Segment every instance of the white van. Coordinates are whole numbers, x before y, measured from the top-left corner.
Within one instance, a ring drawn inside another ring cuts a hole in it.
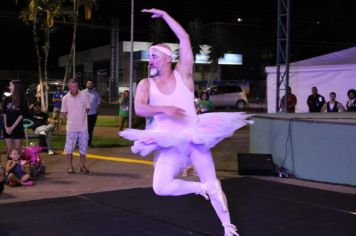
[[[209,97],[215,107],[235,107],[239,110],[242,110],[246,108],[248,101],[245,93],[241,88],[240,86],[232,84],[225,84],[221,85],[213,85],[209,87],[204,91],[209,94]]]

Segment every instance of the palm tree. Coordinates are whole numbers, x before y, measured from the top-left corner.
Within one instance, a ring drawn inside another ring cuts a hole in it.
[[[211,62],[211,76],[208,82],[208,86],[209,85],[215,80],[220,79],[220,69],[221,69],[218,63],[219,59],[219,58],[223,57],[228,48],[227,41],[226,33],[220,25],[214,25],[212,29],[208,38],[209,40],[209,45],[211,46],[209,55],[209,59]]]
[[[25,24],[29,26],[32,24],[32,28],[33,38],[35,46],[36,52],[38,70],[39,83],[40,82],[42,81],[42,70],[41,57],[39,43],[39,38],[37,32],[37,28],[38,22],[37,17],[38,19],[38,12],[39,10],[37,6],[37,1],[33,0],[29,2],[27,7],[22,10],[21,11],[19,17]]]
[[[64,1],[62,0],[49,0],[47,1],[42,1],[46,4],[43,4],[42,11],[45,15],[46,19],[43,23],[42,25],[44,32],[44,38],[45,38],[43,47],[42,47],[44,54],[44,79],[45,83],[42,87],[41,92],[41,99],[42,101],[43,88],[45,88],[45,109],[47,112],[48,108],[48,87],[47,89],[48,83],[48,57],[50,49],[50,33],[52,32],[55,18],[57,18],[61,17],[62,13],[61,14],[62,5]]]
[[[167,31],[168,33],[167,26],[159,19],[155,20],[157,21],[153,21],[153,23],[149,26],[150,28],[150,41],[152,45],[163,43],[164,43],[167,38]]]
[[[194,62],[196,61],[196,56],[200,53],[203,36],[203,32],[202,25],[201,21],[198,19],[196,19],[191,22],[190,22],[188,26],[188,30],[190,37],[191,44],[194,57]],[[193,77],[195,73],[195,65],[194,63],[193,71]]]
[[[64,11],[69,15],[70,15],[73,20],[73,33],[71,47],[66,67],[65,66],[65,71],[62,88],[64,89],[69,72],[71,69],[72,62],[73,60],[75,47],[76,45],[77,26],[78,24],[79,10],[83,5],[84,7],[84,12],[85,20],[90,20],[92,17],[93,5],[94,5],[96,1],[94,0],[71,0],[71,2],[73,6],[73,10],[69,11],[70,10]],[[75,77],[75,75],[72,76]]]
[[[19,18],[28,25],[32,25],[32,30],[36,52],[37,61],[38,67],[38,71],[39,83],[41,88],[40,92],[41,98],[42,109],[46,111],[48,110],[48,89],[45,89],[48,81],[48,57],[50,49],[50,34],[54,25],[54,20],[61,16],[61,11],[64,0],[30,0],[27,5],[20,13]],[[39,31],[43,31],[44,35],[44,43],[42,48],[43,57],[40,49],[40,38]]]

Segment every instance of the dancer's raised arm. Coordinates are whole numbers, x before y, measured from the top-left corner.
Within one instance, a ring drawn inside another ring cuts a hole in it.
[[[192,75],[192,73],[194,58],[191,46],[189,35],[179,23],[174,19],[166,12],[161,10],[152,8],[153,9],[143,9],[141,12],[152,13],[152,18],[162,18],[167,24],[174,33],[179,40],[179,61],[176,68],[181,74],[186,81],[189,88],[193,89],[194,85]]]

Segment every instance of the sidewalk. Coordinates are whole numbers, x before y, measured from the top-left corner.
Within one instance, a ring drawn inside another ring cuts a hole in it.
[[[147,187],[151,186],[153,170],[153,166],[146,164],[138,164],[88,158],[86,165],[91,172],[88,176],[79,172],[79,157],[74,157],[74,165],[77,173],[72,175],[66,174],[66,162],[64,154],[57,154],[49,157],[46,153],[41,153],[42,158],[46,164],[46,174],[38,179],[33,187],[21,187],[11,188],[6,186],[2,195],[0,195],[0,204],[3,203],[17,202],[42,199],[77,195],[82,194],[115,190]],[[242,129],[232,137],[225,140],[214,148],[214,157],[217,171],[217,175],[221,178],[237,177],[237,149],[247,151],[246,138],[249,129]],[[88,154],[98,155],[104,157],[125,158],[129,160],[140,160],[153,161],[153,156],[143,157],[132,153],[129,147],[117,147],[113,148],[100,148],[88,149]],[[103,137],[117,137],[118,129],[111,127],[95,127],[94,132],[94,140]],[[198,180],[197,176],[186,177],[193,180]]]
[[[92,172],[88,175],[79,173],[79,158],[75,157],[74,163],[77,173],[72,175],[65,174],[66,166],[65,155],[59,154],[51,156],[41,152],[41,156],[45,162],[47,167],[47,174],[39,178],[32,187],[21,187],[11,188],[6,186],[5,191],[0,196],[0,204],[7,203],[70,196],[74,196],[86,193],[102,192],[114,190],[151,187],[153,169],[152,165],[141,163],[134,163],[118,162],[119,158],[130,160],[153,161],[153,156],[143,157],[131,153],[130,147],[117,147],[115,148],[102,148],[88,149],[88,157],[91,154],[106,157],[113,157],[112,160],[87,159],[87,167]],[[249,128],[247,127],[236,132],[234,136],[226,139],[213,148],[213,154],[217,172],[217,176],[221,179],[238,177],[237,166],[237,152],[248,152],[249,142]],[[270,181],[296,185],[307,187],[346,193],[352,194],[356,194],[356,188],[345,186],[319,183],[289,178],[285,179],[268,177],[254,177]],[[104,136],[117,137],[117,129],[110,127],[95,127],[94,139]],[[198,180],[198,177],[190,176],[187,179]]]

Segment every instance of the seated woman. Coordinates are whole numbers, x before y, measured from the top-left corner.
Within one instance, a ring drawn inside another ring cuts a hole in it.
[[[48,114],[41,111],[41,103],[37,102],[33,104],[33,107],[27,118],[34,122],[34,124],[31,128],[33,129],[35,134],[39,135],[43,135],[46,137],[46,141],[48,149],[48,154],[50,155],[54,155],[54,153],[52,149],[52,130],[53,130],[55,126],[54,124],[54,120],[48,118]]]
[[[207,93],[203,93],[201,96],[201,98],[198,102],[197,109],[197,113],[200,114],[210,112],[214,111],[213,110],[213,104],[211,100],[209,99],[209,95]]]

